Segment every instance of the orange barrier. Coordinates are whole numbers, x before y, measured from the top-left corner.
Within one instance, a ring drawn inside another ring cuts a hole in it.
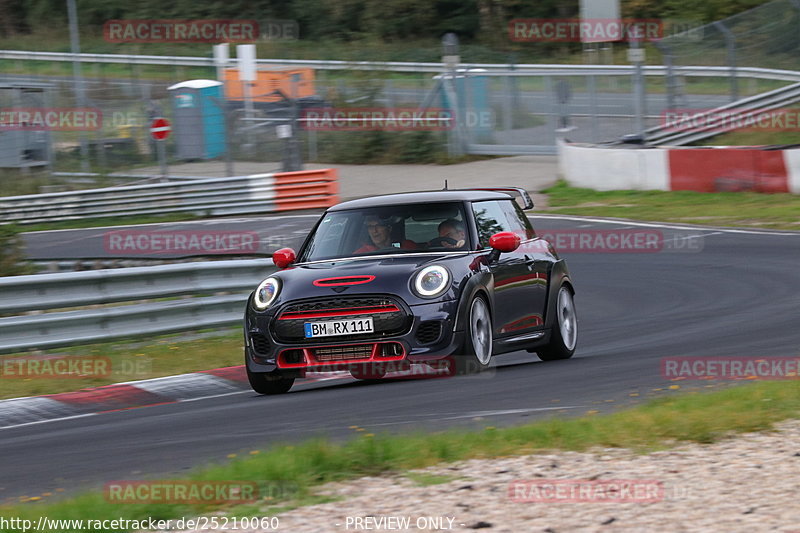
[[[278,173],[274,174],[276,195],[275,199],[276,211],[283,211],[305,209],[323,209],[339,203],[339,192],[338,175],[336,169],[321,169],[302,171]]]

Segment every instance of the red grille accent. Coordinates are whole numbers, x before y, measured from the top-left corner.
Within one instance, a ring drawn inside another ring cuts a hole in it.
[[[387,306],[361,307],[356,307],[333,309],[324,311],[306,312],[287,312],[282,314],[278,320],[303,319],[342,316],[397,312],[401,310],[395,305],[389,305]]]
[[[375,275],[364,275],[360,276],[335,277],[319,279],[314,281],[313,285],[321,287],[327,287],[362,284],[369,283],[375,279]]]

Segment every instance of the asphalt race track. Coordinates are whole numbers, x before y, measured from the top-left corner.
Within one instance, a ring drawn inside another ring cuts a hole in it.
[[[678,392],[660,374],[660,359],[670,356],[800,356],[800,268],[800,232],[765,232],[650,225],[579,218],[532,217],[536,229],[601,229],[646,228],[691,237],[692,251],[669,248],[653,253],[565,252],[577,291],[576,302],[580,321],[578,353],[569,361],[545,363],[523,352],[497,358],[495,368],[482,375],[443,379],[396,380],[375,384],[346,379],[296,385],[290,393],[277,397],[262,397],[248,391],[193,401],[121,411],[0,430],[0,501],[62,488],[68,492],[102,485],[106,481],[177,475],[189,468],[277,442],[295,441],[318,435],[341,439],[354,435],[349,426],[358,425],[372,432],[435,429],[453,426],[513,425],[547,417],[578,415],[590,410],[606,411],[640,402],[654,396],[727,385],[698,381],[682,381]]]

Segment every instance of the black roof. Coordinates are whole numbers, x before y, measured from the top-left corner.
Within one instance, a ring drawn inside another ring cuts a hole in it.
[[[440,190],[438,191],[427,191],[407,193],[401,193],[363,198],[344,202],[330,208],[329,211],[335,211],[364,208],[423,203],[494,200],[507,200],[512,198],[510,194],[502,192],[475,190]]]

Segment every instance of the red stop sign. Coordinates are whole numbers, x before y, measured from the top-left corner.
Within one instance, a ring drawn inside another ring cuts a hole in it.
[[[171,127],[170,122],[166,119],[162,117],[158,117],[153,119],[151,123],[150,129],[150,133],[153,139],[158,140],[165,140],[169,135],[171,131]]]

